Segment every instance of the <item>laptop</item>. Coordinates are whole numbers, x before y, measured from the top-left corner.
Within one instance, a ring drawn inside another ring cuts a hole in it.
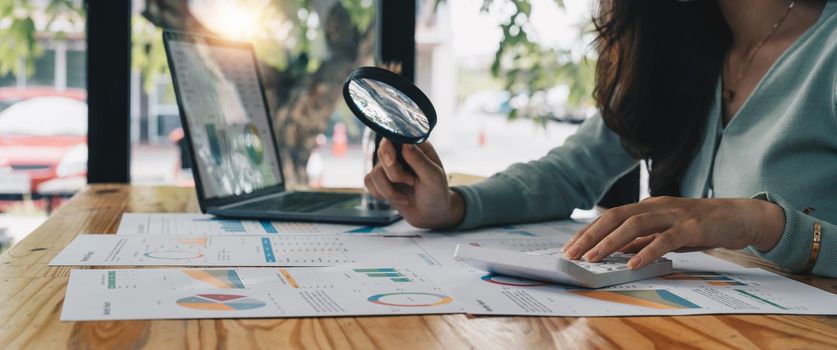
[[[183,129],[189,150],[200,207],[203,212],[225,217],[256,219],[310,221],[375,225],[385,225],[401,219],[396,211],[369,208],[363,204],[362,194],[306,191],[288,191],[285,187],[282,166],[253,48],[250,44],[193,34],[165,31],[163,37]]]

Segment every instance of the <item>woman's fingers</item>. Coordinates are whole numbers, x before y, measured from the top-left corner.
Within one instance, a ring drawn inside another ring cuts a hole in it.
[[[576,232],[564,245],[561,250],[566,253],[569,247],[573,245],[577,239],[585,233],[591,226],[595,224],[598,219],[599,218],[596,218],[590,223],[586,225],[581,229]]]
[[[575,241],[571,246],[566,249],[565,256],[570,259],[578,259],[585,255],[605,237],[622,225],[625,221],[634,216],[646,212],[651,212],[665,205],[670,200],[660,197],[654,197],[637,203],[610,209],[600,216],[598,220],[579,237]]]
[[[616,251],[618,251],[627,254],[633,254],[639,252],[643,248],[649,244],[656,236],[653,235],[637,238]]]
[[[398,183],[412,186],[415,182],[415,177],[404,170],[401,164],[395,161],[396,157],[393,145],[384,138],[379,146],[378,153],[379,159],[381,159],[383,164],[383,171],[389,180],[394,183]]]
[[[379,142],[377,153],[378,153],[378,157],[384,165],[391,166],[395,165],[396,159],[396,152],[394,146],[388,139],[384,138]]]
[[[685,245],[686,243],[685,235],[681,234],[675,229],[670,229],[656,236],[648,245],[643,248],[630,259],[627,264],[630,269],[638,269],[645,266],[669,252],[673,251]]]
[[[428,156],[419,146],[405,144],[402,148],[402,153],[404,158],[407,163],[413,170],[416,173],[418,181],[427,182],[437,181],[440,176],[444,179],[444,173],[439,165],[431,159]]]
[[[579,259],[607,235],[620,226],[626,220],[632,216],[644,210],[639,203],[610,209],[603,214],[580,236],[575,240],[571,246],[566,249],[565,256],[570,259]]]
[[[369,192],[369,194],[378,199],[384,200],[383,199],[383,197],[378,192],[376,187],[373,182],[371,172],[365,176],[364,179],[364,183],[366,188]]]
[[[396,160],[396,150],[392,143],[387,139],[383,139],[379,145],[378,154],[384,166],[384,170],[387,176],[392,182],[410,185],[414,185],[418,177],[427,181],[443,173],[440,160],[432,146],[429,142],[425,142],[420,145],[403,144],[401,151],[405,161],[412,168],[416,175],[409,174]]]
[[[619,248],[629,243],[638,237],[645,236],[664,231],[672,225],[672,216],[658,213],[648,213],[646,212],[631,216],[618,227],[604,237],[584,255],[585,259],[592,262],[596,262],[606,257],[614,252]]]
[[[409,198],[404,194],[396,190],[393,183],[389,181],[389,180],[381,167],[376,166],[369,175],[371,182],[376,190],[377,194],[382,198],[391,202],[392,203],[396,203],[402,205],[409,205]]]

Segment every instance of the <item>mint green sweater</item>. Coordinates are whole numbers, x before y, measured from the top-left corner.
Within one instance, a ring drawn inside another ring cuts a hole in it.
[[[818,21],[795,42],[770,68],[731,122],[724,128],[721,122],[721,87],[718,83],[715,99],[707,119],[705,137],[682,180],[681,195],[693,198],[757,198],[774,202],[784,209],[786,225],[780,242],[771,251],[763,252],[753,249],[760,256],[790,270],[798,271],[804,268],[811,252],[814,222],[822,223],[822,243],[813,274],[837,277],[837,1],[830,0]],[[465,198],[466,210],[461,228],[540,220],[567,218],[574,208],[590,209],[616,179],[638,166],[639,161],[624,151],[618,136],[606,127],[600,117],[594,117],[585,122],[562,146],[552,150],[540,160],[515,165],[475,185],[452,188]],[[816,208],[812,214],[806,216],[801,209]]]

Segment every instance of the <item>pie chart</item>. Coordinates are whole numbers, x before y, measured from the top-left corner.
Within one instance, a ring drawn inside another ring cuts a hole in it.
[[[522,287],[531,287],[548,285],[549,283],[545,282],[537,281],[502,275],[490,273],[481,277],[481,281],[482,280],[486,282],[500,285]]]
[[[449,296],[435,293],[413,292],[397,292],[395,293],[388,293],[373,295],[368,298],[369,302],[380,305],[400,307],[428,307],[449,304],[454,300]]]
[[[179,306],[188,308],[211,311],[230,311],[256,309],[265,306],[265,303],[257,299],[241,295],[223,294],[199,294],[192,296],[186,297],[176,300]]]

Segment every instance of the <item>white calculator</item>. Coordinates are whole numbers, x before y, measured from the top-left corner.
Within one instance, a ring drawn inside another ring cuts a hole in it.
[[[671,260],[660,258],[640,269],[633,270],[627,267],[627,262],[634,254],[627,254],[615,253],[599,262],[593,263],[581,260],[569,260],[564,258],[560,248],[551,249],[528,252],[517,252],[476,246],[465,244],[458,244],[453,257],[470,265],[489,272],[511,276],[590,288],[598,288],[640,280],[668,274],[673,271]]]

